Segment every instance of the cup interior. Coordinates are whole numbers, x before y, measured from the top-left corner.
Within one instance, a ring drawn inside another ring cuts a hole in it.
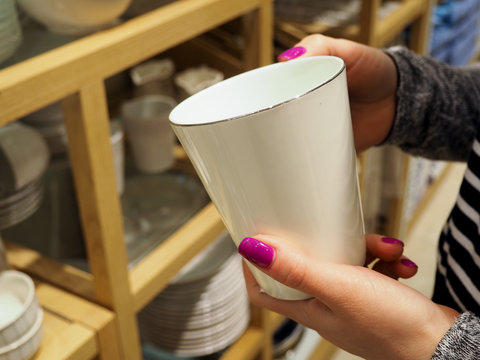
[[[0,322],[0,332],[4,329],[21,317],[35,297],[35,291],[33,282],[28,276],[13,270],[8,270],[3,272],[0,278],[0,296],[2,304],[2,308]]]
[[[170,114],[170,121],[176,125],[197,125],[211,123],[241,117],[271,108],[292,100],[309,92],[329,82],[341,73],[344,68],[344,63],[342,59],[330,56],[320,56],[316,57],[310,57],[269,65],[246,72],[218,83],[188,98],[178,105]]]

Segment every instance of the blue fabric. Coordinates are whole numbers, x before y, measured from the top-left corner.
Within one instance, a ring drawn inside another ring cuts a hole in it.
[[[450,0],[436,6],[432,18],[432,24],[435,26],[440,25],[444,25],[451,26],[456,24],[462,21],[465,17],[469,17],[473,13],[478,10],[478,0]]]
[[[480,0],[450,0],[436,6],[433,13],[432,18],[433,27],[430,40],[430,55],[436,59],[449,64],[459,66],[468,63],[476,47],[476,38],[478,33],[480,8]]]

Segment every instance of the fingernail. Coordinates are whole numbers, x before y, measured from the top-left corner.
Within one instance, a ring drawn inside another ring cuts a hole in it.
[[[418,266],[412,261],[408,259],[401,259],[401,263],[406,266],[409,267],[414,267],[418,268]]]
[[[245,258],[258,266],[268,268],[272,264],[275,254],[275,250],[270,246],[254,238],[248,237],[243,239],[238,248],[238,252]]]
[[[404,245],[403,241],[399,240],[399,239],[387,237],[383,237],[381,240],[382,242],[390,244],[400,244],[401,246],[405,246]]]
[[[280,54],[277,58],[279,60],[291,60],[296,58],[302,55],[306,52],[306,48],[299,46],[300,47],[295,47],[291,48]]]

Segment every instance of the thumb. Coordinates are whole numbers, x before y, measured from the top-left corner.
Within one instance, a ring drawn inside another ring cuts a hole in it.
[[[339,294],[345,294],[345,288],[354,288],[359,284],[352,284],[358,277],[358,273],[367,270],[366,268],[339,264],[331,264],[316,260],[309,254],[272,236],[260,235],[243,239],[238,248],[239,253],[259,269],[274,279],[285,285],[315,297],[328,305],[337,302]]]

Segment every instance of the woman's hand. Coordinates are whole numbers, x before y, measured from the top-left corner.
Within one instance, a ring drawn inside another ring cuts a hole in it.
[[[328,55],[340,57],[345,61],[352,116],[352,121],[356,148],[358,153],[384,141],[392,128],[395,114],[397,79],[397,71],[394,63],[390,57],[380,50],[343,39],[336,39],[317,34],[308,36],[296,45],[279,56],[279,61],[286,61],[300,57],[322,55]]]
[[[367,359],[430,359],[443,335],[448,331],[458,313],[453,310],[436,304],[420,293],[389,277],[412,276],[417,268],[407,261],[402,262],[402,245],[391,240],[384,242],[380,236],[374,235],[367,236],[370,260],[375,257],[381,258],[376,266],[391,276],[387,276],[365,267],[319,262],[309,255],[274,237],[260,235],[253,238],[245,238],[239,246],[239,252],[262,271],[281,283],[311,295],[311,299],[295,301],[279,300],[263,292],[246,266],[244,270],[248,293],[253,304],[273,310],[317,331],[321,336],[343,349]]]

